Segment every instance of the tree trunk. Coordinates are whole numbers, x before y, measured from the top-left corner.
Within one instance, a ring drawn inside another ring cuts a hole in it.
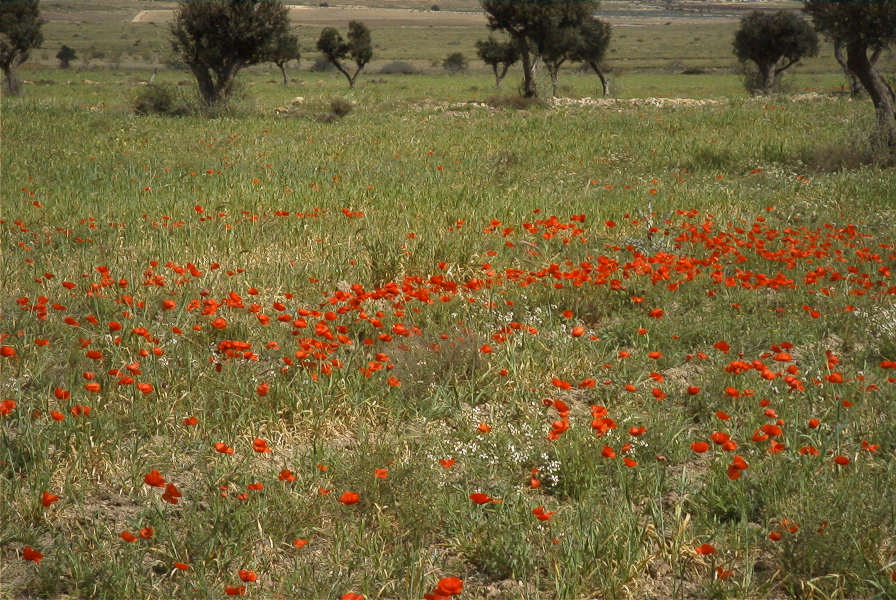
[[[861,84],[857,77],[850,70],[847,64],[846,59],[843,55],[843,41],[838,39],[834,41],[834,56],[847,78],[850,89],[850,96],[853,98],[858,98],[862,93],[863,89]]]
[[[204,67],[197,64],[189,66],[197,81],[201,98],[203,102],[206,106],[213,106],[218,100],[216,88],[212,79],[210,72]]]
[[[523,96],[527,98],[532,98],[537,96],[537,92],[535,76],[535,62],[527,49],[524,49],[521,53],[521,58],[524,76],[523,89]]]
[[[354,87],[354,78],[345,68],[338,60],[332,60],[333,64],[346,78],[349,84],[349,87],[352,88]]]
[[[495,63],[490,66],[492,66],[493,72],[495,79],[495,85],[496,89],[499,89],[500,87],[501,78],[499,76],[498,65],[499,64]]]
[[[19,96],[21,93],[20,83],[16,77],[11,65],[3,65],[2,69],[5,80],[5,85],[6,89],[11,96]]]
[[[556,64],[544,63],[547,69],[550,77],[552,89],[552,93],[551,94],[552,98],[557,97],[558,83],[559,75],[559,71],[560,65]]]
[[[847,57],[847,64],[850,70],[859,80],[875,106],[878,124],[877,129],[877,135],[882,146],[892,153],[896,153],[896,94],[890,86],[877,72],[867,54],[867,44],[860,40],[853,40],[846,45]]]
[[[497,69],[497,65],[495,68],[496,82],[496,88],[500,88],[501,82],[506,75],[510,67],[510,63],[502,63],[502,69],[499,76]]]
[[[601,81],[603,97],[609,96],[609,87],[608,80],[602,72],[597,63],[593,62],[588,63],[595,72]]]
[[[285,68],[285,63],[278,63],[278,66],[281,72],[282,76],[282,84],[283,86],[287,86],[288,82],[286,73]]]
[[[770,94],[775,90],[776,74],[772,64],[759,64],[759,77],[760,91],[764,94]]]

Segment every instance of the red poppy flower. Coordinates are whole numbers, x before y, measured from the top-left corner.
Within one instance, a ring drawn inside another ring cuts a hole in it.
[[[177,569],[182,571],[190,568],[190,565],[186,563],[174,561],[173,566]]]
[[[449,458],[447,459],[439,459],[438,461],[442,467],[446,469],[450,468],[455,464],[456,460],[455,458]]]
[[[234,452],[233,448],[222,442],[218,442],[214,444],[215,450],[220,453],[233,454]]]
[[[704,441],[696,441],[691,444],[691,448],[694,452],[701,453],[708,451],[709,447],[708,443]]]
[[[238,596],[245,595],[246,586],[237,586],[225,585],[225,595],[232,596]]]
[[[156,487],[164,487],[165,483],[165,480],[158,470],[154,469],[147,473],[144,477],[144,482],[148,485]]]
[[[139,536],[144,539],[151,539],[154,534],[154,529],[148,526],[140,529]]]
[[[197,417],[193,416],[191,417],[187,417],[183,419],[183,424],[187,426],[195,426],[198,422],[198,421]]]
[[[257,573],[251,570],[239,570],[238,575],[241,580],[245,582],[256,582],[258,577]]]
[[[546,512],[544,506],[539,506],[532,510],[532,512],[538,520],[542,521],[546,521],[550,520],[552,515],[557,513],[556,511]]]
[[[81,416],[89,416],[92,409],[88,406],[84,405],[76,405],[71,408],[71,414],[76,417]]]
[[[364,596],[361,594],[351,592],[347,592],[340,597],[340,600],[364,600]]]
[[[294,539],[292,543],[294,547],[298,548],[302,548],[309,543],[307,539]]]
[[[833,459],[836,464],[843,466],[847,465],[851,462],[849,458],[840,454]]]
[[[485,423],[479,423],[477,427],[477,430],[482,433],[486,433],[490,432],[492,428],[487,424]]]
[[[456,577],[445,577],[438,581],[435,591],[443,595],[452,596],[460,594],[463,589],[463,581]]]
[[[253,441],[253,451],[260,453],[270,453],[271,451],[266,441],[260,438],[255,438]]]
[[[34,549],[29,546],[25,546],[22,551],[22,556],[23,560],[39,563],[44,556],[42,553]]]
[[[42,491],[41,502],[42,506],[46,507],[50,507],[54,503],[60,500],[60,496],[52,494],[46,491]]]
[[[470,494],[469,498],[476,504],[480,505],[494,501],[492,500],[494,499],[487,494],[479,492]]]
[[[296,480],[296,476],[291,470],[287,469],[283,469],[278,476],[278,479],[282,481],[287,481],[292,482]]]
[[[378,468],[374,470],[374,477],[382,479],[384,479],[388,477],[388,469],[384,468]]]
[[[182,496],[181,492],[177,488],[173,483],[169,483],[165,486],[165,490],[161,497],[163,501],[172,504],[178,504],[179,500]]]
[[[705,543],[695,548],[695,550],[698,554],[705,555],[710,555],[716,553],[717,551],[713,545],[708,543]]]
[[[360,498],[359,494],[354,492],[348,491],[344,491],[341,495],[338,501],[346,505],[351,505],[355,504],[359,502]]]
[[[126,542],[133,542],[137,540],[137,537],[135,536],[131,533],[127,531],[122,531],[119,535],[120,538]]]

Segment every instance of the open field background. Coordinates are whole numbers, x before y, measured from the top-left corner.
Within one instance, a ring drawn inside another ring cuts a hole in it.
[[[735,7],[622,23],[640,5],[605,2],[620,19],[610,60],[615,98],[595,100],[596,78],[569,70],[561,76],[561,99],[518,110],[510,97],[520,75],[510,72],[501,92],[473,58],[473,43],[487,34],[481,26],[372,26],[377,62],[350,92],[339,74],[308,72],[319,22],[300,35],[309,50],[285,87],[267,65],[243,72],[235,106],[216,117],[137,116],[130,106],[146,82],[189,83],[188,73],[165,68],[166,26],[132,19],[167,2],[44,2],[46,43],[18,73],[27,81],[22,98],[3,98],[0,206],[0,598],[338,598],[350,592],[383,599],[423,598],[445,577],[461,578],[467,599],[724,598],[893,598],[896,594],[896,178],[893,168],[867,160],[872,103],[847,98],[829,49],[794,72],[787,95],[746,97],[730,53]],[[456,49],[468,55],[471,71],[451,77],[432,64]],[[63,42],[93,57],[65,72],[51,58]],[[389,75],[377,71],[390,61],[412,61],[419,74]],[[473,1],[440,1],[441,12],[469,10]],[[395,1],[372,7],[405,9],[432,4]],[[353,108],[340,119],[331,112],[334,99]],[[892,74],[892,52],[881,59]],[[188,99],[191,85],[174,85]]]
[[[601,15],[616,27],[607,63],[616,76],[642,72],[680,74],[686,72],[735,73],[738,66],[730,47],[739,16],[751,8],[799,7],[799,2],[717,3],[684,3],[687,10],[667,11],[657,4],[611,1],[602,4]],[[487,36],[482,13],[477,11],[478,3],[471,0],[440,3],[441,11],[429,11],[430,2],[330,2],[329,8],[296,5],[292,13],[302,48],[302,67],[309,68],[317,56],[315,44],[321,28],[329,26],[345,27],[350,19],[362,20],[373,30],[374,58],[367,72],[374,73],[390,62],[405,61],[421,72],[440,73],[442,59],[452,52],[462,52],[468,59],[472,73],[488,73],[488,68],[475,58],[475,42]],[[46,23],[44,48],[33,53],[32,59],[37,65],[56,65],[55,54],[63,43],[75,49],[81,58],[73,64],[80,71],[96,67],[158,68],[171,59],[166,22],[175,3],[143,1],[103,2],[80,2],[70,0],[42,2]],[[793,68],[794,73],[808,75],[835,72],[831,46],[825,43],[819,56]],[[882,59],[891,71],[894,59],[891,52]],[[638,96],[642,90],[620,91]]]

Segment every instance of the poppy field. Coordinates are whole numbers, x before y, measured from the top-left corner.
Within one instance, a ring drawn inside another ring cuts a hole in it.
[[[571,102],[519,110],[419,98],[426,91],[395,79],[353,91],[354,112],[334,123],[273,111],[288,102],[290,91],[259,82],[253,110],[216,118],[135,116],[119,86],[94,86],[77,101],[59,81],[4,101],[0,231],[0,596],[12,598],[483,598],[887,598],[896,595],[896,183],[892,167],[826,168],[817,157],[846,149],[873,116],[870,104],[818,93],[788,98],[718,98],[703,102],[627,101],[604,105]],[[336,81],[308,91],[307,106],[324,105]]]

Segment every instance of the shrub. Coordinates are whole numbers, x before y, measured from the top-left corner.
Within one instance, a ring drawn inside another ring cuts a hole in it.
[[[322,56],[318,56],[309,68],[310,71],[320,73],[329,72],[335,70],[335,66],[328,60]]]
[[[133,103],[133,111],[140,115],[157,114],[175,116],[185,115],[191,112],[189,105],[173,86],[161,84],[149,84],[138,91]]]
[[[343,98],[336,97],[330,100],[330,113],[340,118],[344,117],[351,113],[353,109],[353,105],[350,101]]]
[[[545,103],[536,97],[529,97],[517,95],[501,95],[490,98],[486,103],[495,108],[505,108],[517,110],[526,110],[531,108],[544,107]]]
[[[396,74],[407,75],[416,74],[419,72],[416,67],[409,63],[404,61],[393,61],[382,66],[379,71],[380,74]]]
[[[448,55],[442,62],[442,67],[451,74],[455,74],[467,70],[467,60],[461,52],[455,52]]]

